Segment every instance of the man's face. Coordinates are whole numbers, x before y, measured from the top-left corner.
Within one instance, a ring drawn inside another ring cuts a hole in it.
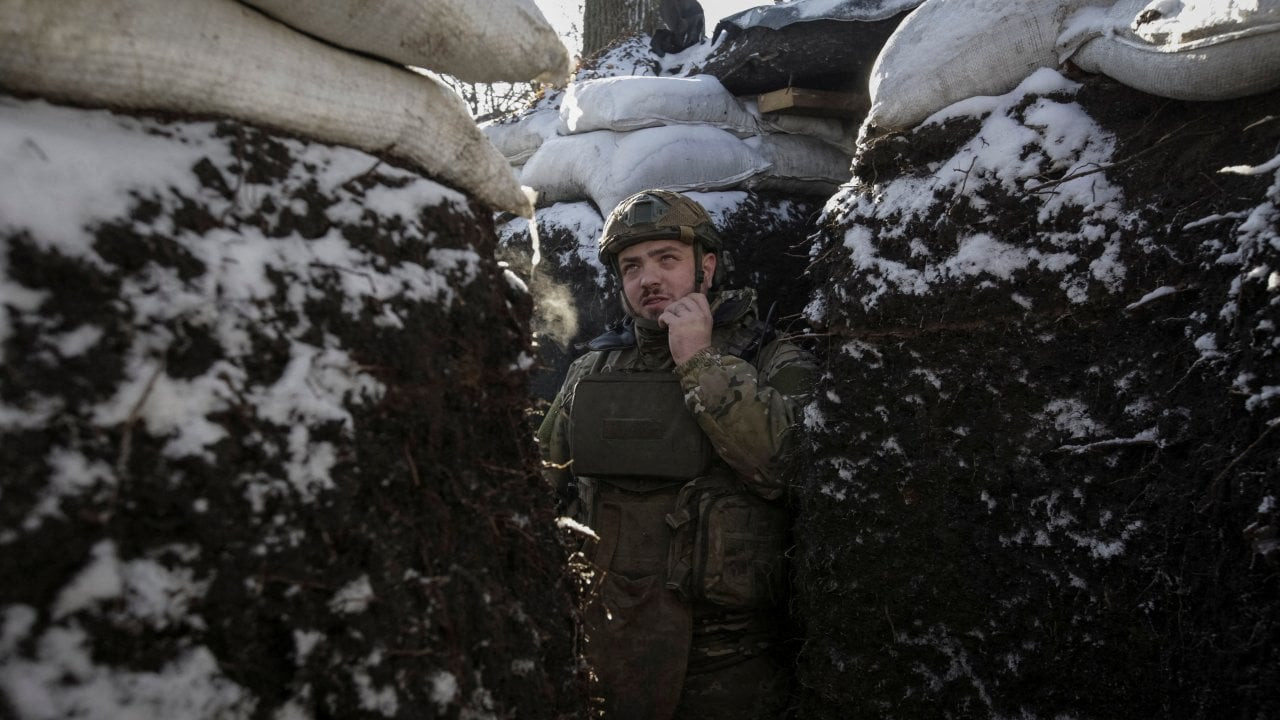
[[[633,311],[641,317],[656,321],[669,304],[697,290],[704,291],[709,287],[716,263],[716,256],[704,252],[702,260],[704,276],[703,289],[694,288],[694,259],[692,246],[675,239],[663,239],[640,242],[625,249],[618,255],[618,264],[623,286],[623,293]]]

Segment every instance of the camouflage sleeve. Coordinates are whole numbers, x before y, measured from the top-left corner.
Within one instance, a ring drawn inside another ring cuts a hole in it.
[[[577,359],[570,367],[560,390],[545,415],[536,435],[542,462],[542,475],[563,503],[572,500],[573,476],[570,462],[571,454],[569,441],[570,421],[569,412],[572,405],[572,391],[581,375],[590,367],[591,354]]]
[[[536,436],[542,463],[542,476],[559,495],[563,495],[565,489],[570,483],[572,478],[568,468],[569,453],[567,429],[568,420],[564,405],[566,397],[566,390],[562,388],[545,415],[538,429]]]
[[[765,347],[759,358],[759,370],[743,359],[708,349],[700,352],[677,369],[688,406],[720,455],[756,493],[768,500],[782,496],[783,487],[777,475],[779,461],[790,445],[801,408],[808,401],[817,373],[817,367],[811,355],[790,343],[776,342]]]

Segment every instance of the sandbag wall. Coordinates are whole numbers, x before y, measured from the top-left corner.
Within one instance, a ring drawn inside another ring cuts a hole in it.
[[[184,122],[59,107],[0,96],[0,343],[0,461],[4,478],[0,522],[0,714],[19,719],[79,716],[142,718],[572,716],[578,706],[572,604],[532,446],[520,427],[527,397],[530,297],[496,261],[491,211],[461,193],[359,151],[290,139],[235,121]]]
[[[817,288],[809,319],[831,334],[817,400],[806,411],[807,438],[792,477],[800,495],[797,606],[807,636],[800,660],[802,718],[1256,718],[1280,716],[1280,619],[1277,530],[1280,526],[1280,176],[1277,169],[1280,93],[1220,102],[1188,103],[1155,98],[1095,76],[1080,84],[1041,69],[1008,95],[976,99],[945,114],[950,118],[869,144],[855,161],[856,182],[829,202],[813,270]]]
[[[653,187],[702,192],[732,189],[754,189],[825,198],[849,177],[853,124],[835,119],[762,116],[751,100],[742,101],[729,93],[713,75],[682,77],[625,75],[576,80],[562,94],[546,97],[519,116],[484,126],[485,133],[519,171],[521,183],[537,190],[542,203],[591,201],[604,216],[625,196]]]

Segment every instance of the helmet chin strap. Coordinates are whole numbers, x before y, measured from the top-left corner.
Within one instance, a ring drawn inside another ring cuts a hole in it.
[[[704,292],[703,287],[705,279],[705,275],[703,269],[703,250],[701,242],[694,234],[692,227],[683,225],[680,228],[680,241],[691,244],[694,264],[694,281],[693,292]]]

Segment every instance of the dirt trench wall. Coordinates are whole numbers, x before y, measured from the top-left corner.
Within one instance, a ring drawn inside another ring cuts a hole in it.
[[[240,124],[120,116],[0,96],[0,285],[2,289],[0,391],[0,718],[85,716],[150,718],[575,717],[583,705],[573,646],[574,607],[523,415],[527,407],[531,299],[494,259],[496,236],[489,210],[449,188],[360,152],[297,141]]]
[[[1280,605],[1276,605],[1280,478],[1280,181],[1273,163],[1247,175],[1220,169],[1271,163],[1280,144],[1280,93],[1223,103],[1181,103],[1150,97],[1095,77],[1077,87],[1043,76],[979,113],[884,140],[854,162],[864,183],[834,198],[818,248],[811,316],[831,333],[818,400],[807,411],[808,436],[794,478],[800,496],[797,611],[807,628],[800,664],[803,718],[1256,718],[1280,716]]]

